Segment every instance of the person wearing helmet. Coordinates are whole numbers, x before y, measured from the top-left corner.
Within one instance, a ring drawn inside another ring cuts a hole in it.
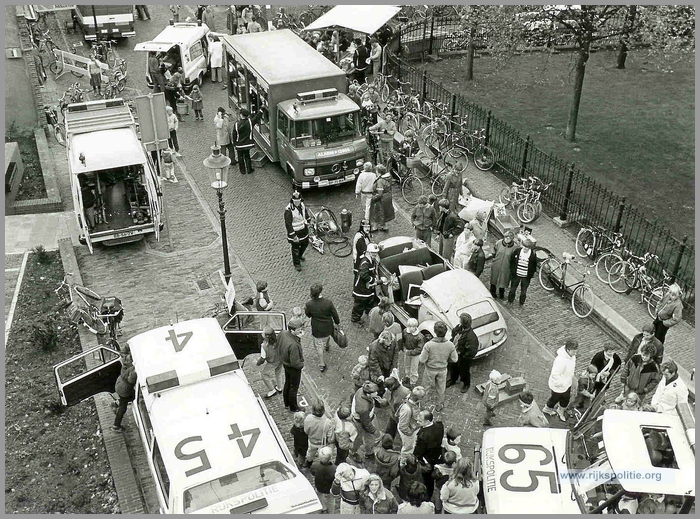
[[[354,302],[350,320],[355,323],[359,323],[364,313],[369,311],[375,304],[376,300],[376,287],[382,283],[378,277],[377,269],[379,261],[379,245],[371,243],[367,246],[367,249],[360,257],[358,265],[358,273],[355,279],[353,290],[353,296]]]
[[[292,258],[294,266],[297,271],[301,271],[301,261],[304,261],[303,256],[309,242],[309,235],[308,226],[309,216],[307,210],[300,193],[296,189],[293,193],[289,203],[285,209],[284,215],[284,219],[287,232],[287,239],[291,246]]]
[[[359,262],[371,241],[370,223],[368,219],[364,219],[360,222],[360,226],[353,239],[353,266],[354,280],[358,273]]]

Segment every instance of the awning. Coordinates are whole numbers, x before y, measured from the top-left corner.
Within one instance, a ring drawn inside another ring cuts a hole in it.
[[[305,28],[306,31],[310,31],[324,29],[333,29],[337,28],[350,30],[356,32],[372,35],[400,11],[402,7],[389,5],[337,5]]]
[[[142,164],[146,162],[145,151],[132,128],[120,128],[79,134],[71,136],[70,149],[70,165],[73,174],[84,173],[109,169],[136,164]],[[82,152],[84,159],[84,164],[79,160]]]

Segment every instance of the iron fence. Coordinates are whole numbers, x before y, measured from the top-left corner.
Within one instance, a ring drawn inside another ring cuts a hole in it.
[[[496,173],[507,180],[516,180],[533,174],[552,186],[542,196],[543,208],[547,213],[581,225],[597,225],[621,232],[625,238],[626,246],[634,255],[642,255],[649,251],[661,258],[658,264],[649,263],[648,268],[654,276],[660,277],[663,268],[673,276],[683,290],[686,307],[694,314],[694,244],[685,237],[679,239],[657,221],[650,221],[641,210],[626,202],[626,198],[606,188],[572,164],[539,149],[528,135],[524,136],[509,124],[493,116],[490,111],[452,92],[441,84],[431,79],[425,70],[419,71],[408,63],[406,53],[411,51],[409,45],[426,50],[430,47],[424,40],[437,32],[435,28],[438,19],[409,23],[397,32],[387,47],[386,71],[394,77],[409,83],[421,100],[437,101],[450,107],[451,112],[465,118],[465,124],[470,131],[486,129],[488,146],[493,150],[497,161]],[[418,34],[424,41],[418,45]],[[451,27],[452,20],[448,20],[447,26]]]

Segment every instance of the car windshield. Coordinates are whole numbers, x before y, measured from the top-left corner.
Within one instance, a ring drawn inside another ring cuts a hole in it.
[[[351,113],[329,116],[317,119],[298,121],[294,123],[294,133],[295,137],[291,140],[293,146],[298,148],[318,146],[328,144],[347,141],[359,137],[359,112],[351,112]]]
[[[295,474],[279,461],[272,461],[233,473],[193,487],[185,491],[183,497],[184,513],[191,513],[246,493],[294,478]]]
[[[459,315],[464,312],[469,313],[472,317],[472,328],[475,329],[497,321],[500,317],[488,300],[484,300],[457,310],[456,315]]]

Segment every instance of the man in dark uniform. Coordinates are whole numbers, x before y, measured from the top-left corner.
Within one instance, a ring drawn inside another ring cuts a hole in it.
[[[301,261],[305,261],[303,256],[309,242],[308,224],[309,216],[300,193],[295,190],[292,195],[290,202],[285,209],[284,216],[285,224],[287,231],[287,240],[291,245],[292,257],[294,266],[297,271],[301,271]]]
[[[379,246],[371,242],[360,258],[358,266],[358,273],[355,279],[353,290],[354,303],[351,315],[351,321],[356,323],[360,322],[362,315],[370,310],[375,305],[376,299],[376,286],[381,283],[378,277],[377,269],[379,261]]]
[[[239,168],[241,174],[252,173],[254,169],[251,164],[250,156],[250,152],[254,146],[253,133],[253,127],[262,117],[262,111],[259,111],[250,118],[250,112],[245,108],[240,109],[241,120],[236,122],[232,131],[232,136],[235,141],[235,147],[238,152],[239,158]]]
[[[354,41],[355,45],[355,51],[353,55],[353,78],[361,84],[365,83],[365,75],[368,65],[367,61],[369,57],[369,51],[360,38],[356,38]]]

